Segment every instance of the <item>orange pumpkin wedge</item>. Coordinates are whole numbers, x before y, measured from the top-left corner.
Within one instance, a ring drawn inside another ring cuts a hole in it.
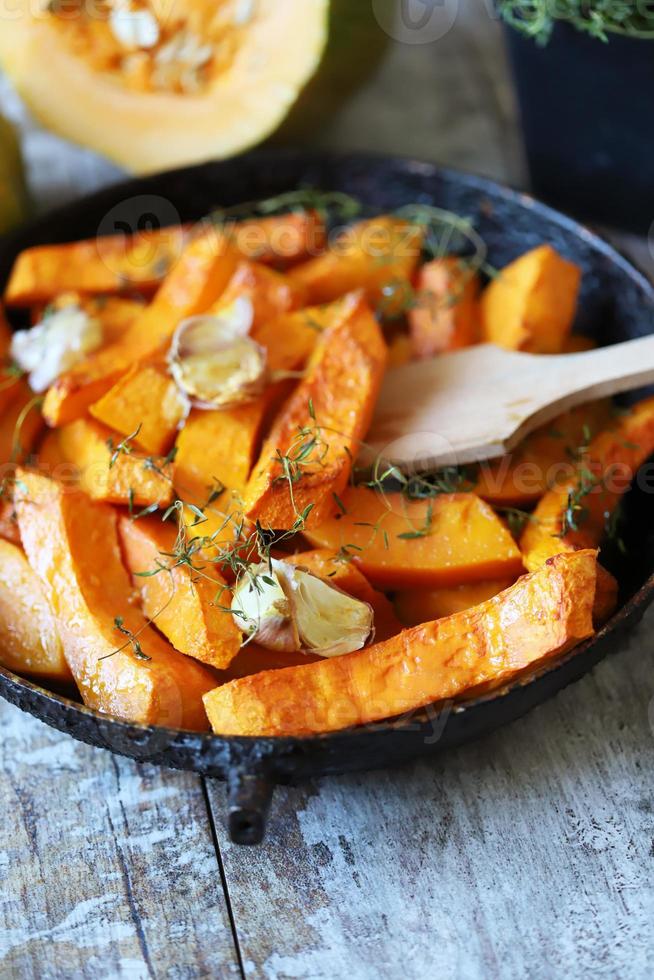
[[[143,365],[136,365],[130,370],[97,402],[89,407],[90,414],[101,423],[125,436],[135,433],[133,442],[148,452],[158,455],[164,455],[169,451],[188,412],[187,404],[163,363],[152,363]]]
[[[359,293],[353,293],[326,305],[299,309],[255,325],[252,331],[252,338],[266,350],[269,369],[271,373],[294,371],[303,368],[315,349],[322,334],[331,329],[335,329],[353,315],[362,301]]]
[[[164,507],[170,504],[173,498],[172,467],[159,457],[152,459],[134,451],[129,440],[122,440],[122,436],[92,420],[80,419],[50,433],[39,457],[41,468],[47,466],[49,475],[66,474],[65,479],[68,485],[76,485],[87,493],[93,500],[138,507],[157,505]]]
[[[179,225],[156,230],[139,232],[135,235],[120,235],[101,237],[64,244],[35,246],[20,253],[14,264],[5,293],[5,301],[8,306],[23,307],[49,303],[61,293],[76,292],[87,295],[121,293],[131,290],[151,291],[157,288],[163,277],[183,250],[188,230]]]
[[[261,396],[251,402],[225,410],[192,410],[176,441],[175,474],[175,486],[180,497],[199,506],[220,486],[241,493],[246,487],[260,444],[262,431],[269,413],[273,413],[280,400],[288,390],[285,385],[270,386]]]
[[[575,460],[591,438],[610,423],[612,416],[611,404],[607,400],[578,407],[567,412],[528,436],[511,455],[482,463],[479,467],[477,480],[474,487],[476,493],[495,506],[527,507],[537,502],[552,484],[567,474],[573,474],[576,469]]]
[[[385,370],[387,350],[380,328],[363,299],[349,318],[323,334],[305,375],[275,421],[244,493],[244,513],[250,520],[259,520],[264,527],[285,530],[293,527],[301,514],[306,526],[319,526],[336,508],[335,496],[344,490],[350,474],[352,462],[368,429]]]
[[[384,313],[390,316],[398,313],[394,296],[402,301],[407,291],[420,258],[424,234],[424,230],[417,225],[392,216],[381,216],[349,226],[333,241],[325,253],[293,269],[291,275],[307,289],[308,303],[317,304],[330,302],[349,292],[362,289],[373,307],[383,306]]]
[[[20,537],[13,500],[8,497],[7,489],[5,486],[5,493],[0,498],[0,538],[16,545],[20,545]]]
[[[404,631],[392,639],[351,654],[313,664],[263,673],[230,682],[205,695],[204,701],[213,730],[222,735],[257,736],[307,736],[370,723],[412,711],[436,701],[454,699],[507,684],[523,672],[534,669],[559,656],[593,634],[592,611],[596,577],[596,552],[585,551],[556,557],[543,568],[522,578],[501,594],[469,610]]]
[[[143,612],[178,651],[216,668],[226,669],[241,648],[241,635],[230,612],[231,594],[215,567],[198,556],[194,568],[176,562],[174,555],[176,529],[155,516],[134,521],[124,516],[118,523],[124,557],[135,588],[140,595]]]
[[[610,525],[611,519],[621,499],[643,464],[654,451],[654,398],[639,403],[612,427],[602,432],[591,442],[585,457],[579,464],[575,475],[557,484],[542,497],[520,539],[525,566],[531,570],[540,566],[552,555],[598,546]],[[608,619],[617,605],[618,585],[614,577],[600,565],[595,610],[596,621],[601,624]]]
[[[239,261],[238,253],[214,230],[209,230],[189,243],[153,300],[118,342],[97,352],[59,378],[47,393],[43,410],[47,423],[54,427],[82,417],[91,405],[98,401],[135,362],[151,357],[168,343],[181,320],[209,309],[223,292]]]
[[[217,313],[238,298],[248,298],[252,303],[254,314],[254,326],[263,324],[276,317],[304,306],[305,296],[305,288],[291,278],[264,265],[252,262],[241,262],[238,266],[212,311]]]
[[[509,349],[548,354],[560,353],[570,332],[576,311],[581,275],[581,268],[561,257],[550,245],[542,245],[526,253],[507,266],[492,280],[481,295],[481,319],[483,339]]]
[[[7,398],[3,401],[3,394],[0,390],[0,467],[23,461],[29,456],[44,425],[40,407],[40,399],[33,394],[25,380],[17,377],[5,391]],[[0,475],[0,485],[7,474],[3,471]]]
[[[252,261],[283,268],[308,259],[322,252],[326,244],[326,232],[324,219],[317,211],[310,209],[226,224],[225,232],[241,255]]]
[[[477,301],[480,287],[479,278],[459,258],[445,257],[425,264],[418,273],[416,289],[417,294],[415,304],[408,314],[411,342],[416,358],[428,358],[440,353],[470,346],[479,340],[479,313]]]
[[[407,500],[398,493],[383,494],[367,487],[351,487],[341,496],[342,511],[320,525],[303,532],[314,547],[328,548],[337,553],[348,555],[375,587],[392,589],[453,587],[465,583],[501,577],[515,577],[523,570],[520,552],[506,526],[488,505],[472,493],[442,494],[430,500]]]
[[[572,476],[556,485],[544,495],[522,533],[520,542],[526,566],[530,569],[537,568],[553,555],[565,551],[598,546],[606,531],[608,521],[642,465],[654,451],[654,397],[640,402],[615,422],[613,426],[598,434],[591,442],[584,458],[578,463],[576,472]]]
[[[72,682],[72,676],[63,653],[63,649],[57,626],[40,581],[28,563],[20,547],[5,540],[0,540],[0,662],[6,667],[20,674],[62,684]]]
[[[511,586],[514,581],[511,577],[464,584],[456,587],[433,590],[413,589],[405,591],[398,591],[395,595],[393,601],[398,617],[405,626],[415,626],[425,622],[443,618],[466,610],[490,599]]]
[[[201,696],[216,683],[207,668],[171,649],[130,601],[131,583],[122,562],[118,538],[116,513],[111,507],[91,501],[84,493],[67,490],[47,478],[26,470],[18,474],[25,491],[16,501],[20,531],[29,563],[41,580],[56,620],[67,660],[86,706],[127,721],[196,730],[207,728]]]

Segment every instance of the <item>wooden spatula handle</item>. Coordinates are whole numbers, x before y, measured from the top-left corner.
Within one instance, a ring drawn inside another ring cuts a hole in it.
[[[654,382],[654,334],[642,338],[602,348],[595,351],[557,357],[557,367],[552,379],[560,386],[560,391],[578,392],[581,400],[606,397]]]

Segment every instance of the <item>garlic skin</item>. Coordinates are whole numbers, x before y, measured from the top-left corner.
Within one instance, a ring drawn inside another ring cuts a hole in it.
[[[262,392],[267,380],[267,352],[247,335],[253,323],[254,312],[251,301],[246,298],[239,298],[216,314],[191,317],[180,324],[174,335],[168,358],[171,372],[178,386],[191,400],[195,407],[203,409],[229,408],[250,401]]]
[[[327,658],[346,654],[363,648],[374,631],[374,614],[370,605],[352,597],[333,585],[299,566],[273,559],[271,565],[261,564],[254,567],[233,593],[232,611],[239,627],[262,647],[280,652],[300,652],[313,654]]]
[[[291,604],[282,586],[277,570],[273,570],[265,563],[251,568],[234,592],[231,607],[237,626],[248,636],[267,649],[289,653],[299,649],[299,636],[294,623]],[[273,562],[274,566],[282,563]]]
[[[99,321],[91,317],[77,305],[69,305],[45,315],[42,321],[30,329],[16,332],[11,339],[10,355],[15,363],[27,373],[30,386],[35,393],[40,393],[48,389],[60,375],[82,361],[101,346],[103,341],[103,331]]]

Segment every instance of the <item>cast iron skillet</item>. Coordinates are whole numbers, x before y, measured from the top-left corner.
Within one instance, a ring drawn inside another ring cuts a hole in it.
[[[498,267],[545,240],[583,267],[583,285],[577,329],[607,344],[650,333],[654,320],[654,287],[608,244],[580,225],[530,198],[484,179],[447,170],[426,162],[357,154],[333,154],[286,151],[259,151],[228,162],[213,163],[117,185],[44,217],[0,245],[0,284],[3,288],[13,260],[20,249],[39,243],[63,242],[145,225],[153,214],[162,224],[199,219],[213,207],[264,198],[304,185],[348,192],[379,211],[417,202],[433,204],[471,218],[488,245],[490,264]],[[83,741],[137,759],[229,780],[229,832],[237,843],[258,843],[262,838],[274,786],[314,776],[385,766],[470,740],[520,716],[590,670],[607,653],[620,647],[624,633],[638,621],[654,597],[654,511],[644,491],[635,488],[627,495],[623,535],[629,559],[609,547],[602,557],[622,583],[620,610],[596,637],[538,676],[462,706],[435,707],[405,718],[351,731],[307,739],[229,738],[126,724],[89,710],[0,668],[0,695],[49,724]]]

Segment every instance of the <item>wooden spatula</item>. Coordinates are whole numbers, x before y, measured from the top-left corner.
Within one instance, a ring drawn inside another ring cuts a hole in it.
[[[377,455],[403,469],[420,470],[493,458],[511,451],[529,432],[574,406],[654,382],[654,335],[588,352],[564,355],[537,355],[507,351],[493,345],[481,345],[389,370],[383,386],[368,442]]]

